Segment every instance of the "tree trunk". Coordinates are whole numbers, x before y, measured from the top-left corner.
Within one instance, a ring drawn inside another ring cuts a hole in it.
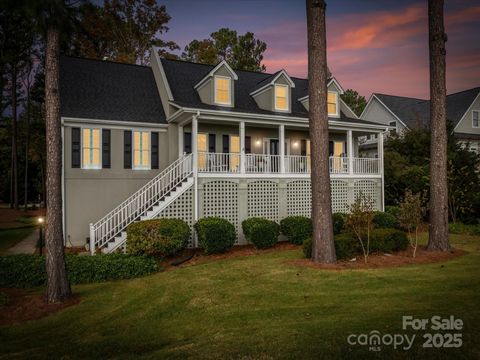
[[[446,35],[444,29],[443,0],[428,0],[429,33],[430,73],[430,94],[431,100],[430,117],[431,142],[430,183],[430,224],[429,239],[427,249],[446,251],[450,249],[448,234],[448,199],[447,176],[447,139],[446,110],[445,49]]]
[[[325,13],[326,5],[323,0],[307,0],[308,58],[309,100],[309,133],[311,145],[311,165],[312,207],[313,239],[312,244],[312,261],[322,263],[336,263],[336,257],[333,239],[333,231],[329,167],[328,160],[329,153],[328,142],[329,144],[327,101],[327,70]]]
[[[59,29],[54,26],[49,26],[47,30],[45,72],[46,141],[46,176],[46,194],[48,201],[46,216],[45,243],[46,247],[47,291],[47,302],[52,303],[63,301],[71,296],[71,289],[67,279],[63,245],[61,176],[62,168],[62,142],[61,135],[59,87]]]
[[[13,200],[13,207],[15,210],[19,210],[18,189],[18,158],[17,135],[17,72],[16,63],[12,61],[12,82],[11,86],[12,106],[12,178]]]
[[[31,90],[29,85],[27,88],[27,97],[26,120],[26,128],[25,151],[25,163],[24,186],[24,210],[27,211],[28,209],[28,177],[29,151],[30,129],[30,92]],[[27,75],[30,76],[30,74]]]

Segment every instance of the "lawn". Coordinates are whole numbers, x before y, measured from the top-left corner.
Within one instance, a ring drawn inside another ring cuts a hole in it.
[[[244,359],[332,359],[338,358],[441,359],[478,359],[480,355],[480,237],[453,235],[452,239],[455,246],[469,251],[467,255],[442,263],[386,269],[332,271],[295,267],[285,261],[301,257],[301,249],[273,252],[255,256],[227,259],[189,266],[138,279],[90,285],[75,286],[73,290],[83,298],[80,304],[44,319],[0,329],[0,358],[44,358],[95,358]],[[380,352],[373,352],[359,346],[349,346],[346,336],[378,330],[383,334],[402,334],[402,315],[411,315],[422,318],[438,315],[446,317],[452,315],[463,320],[463,346],[459,349],[421,349],[423,331],[417,333],[417,339],[410,352],[383,346]]]
[[[6,250],[15,245],[26,237],[35,230],[35,226],[28,226],[24,227],[10,229],[0,229],[0,254],[3,254]]]

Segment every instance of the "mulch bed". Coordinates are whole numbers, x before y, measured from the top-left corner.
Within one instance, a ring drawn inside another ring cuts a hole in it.
[[[413,249],[409,248],[408,250],[396,252],[391,254],[385,254],[381,253],[377,254],[370,254],[368,258],[368,263],[365,265],[363,255],[356,256],[355,261],[349,260],[345,260],[339,261],[335,264],[331,265],[319,264],[313,262],[309,259],[301,259],[286,261],[286,263],[296,266],[301,266],[320,269],[334,270],[357,269],[366,269],[390,267],[396,267],[408,265],[428,264],[431,263],[444,262],[466,254],[467,252],[462,250],[452,248],[449,252],[435,251],[427,251],[425,247],[418,247],[415,258],[413,258]]]
[[[14,288],[0,288],[0,292],[5,293],[8,297],[8,301],[6,305],[0,305],[0,326],[16,324],[32,320],[36,320],[57,312],[68,307],[78,304],[80,301],[80,297],[75,295],[70,299],[62,303],[52,304],[47,304],[45,301],[45,295],[31,292],[26,290]]]
[[[226,253],[206,255],[201,249],[197,249],[193,258],[178,266],[173,266],[172,263],[176,261],[188,258],[194,253],[194,249],[188,249],[183,252],[181,256],[170,257],[161,263],[165,270],[171,270],[177,267],[184,265],[186,266],[205,263],[213,261],[248,256],[257,255],[279,251],[299,249],[300,245],[296,245],[286,242],[279,242],[274,247],[266,249],[257,249],[252,245],[243,245],[235,246]]]

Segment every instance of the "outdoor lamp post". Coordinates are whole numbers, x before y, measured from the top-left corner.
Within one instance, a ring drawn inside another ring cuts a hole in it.
[[[43,217],[39,217],[38,219],[39,229],[39,250],[40,256],[42,255],[43,241],[43,231],[44,219]]]

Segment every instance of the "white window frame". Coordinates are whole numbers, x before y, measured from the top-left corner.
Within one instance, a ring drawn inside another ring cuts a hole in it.
[[[472,113],[472,128],[480,128],[480,111],[476,110],[473,110]],[[474,113],[477,113],[477,126],[474,125]]]
[[[222,105],[232,106],[232,80],[230,77],[226,76],[219,75],[215,75],[214,78],[214,100],[215,104]],[[229,100],[228,102],[224,102],[218,101],[217,96],[217,91],[216,80],[217,78],[222,79],[226,79],[228,80],[229,96]]]
[[[133,130],[132,131],[132,170],[151,170],[151,131],[147,130],[139,129],[135,129]],[[144,166],[136,166],[135,163],[135,132],[146,133],[148,133],[149,141],[149,147],[148,151],[149,155],[149,161],[148,165]]]
[[[97,127],[96,127],[85,126],[80,128],[81,129],[80,140],[80,156],[81,168],[87,170],[97,170],[102,169],[102,146],[103,140],[102,138],[103,132],[102,133],[103,128]],[[85,129],[92,130],[99,130],[99,142],[100,140],[99,149],[99,164],[97,165],[90,165],[86,166],[85,167],[83,159],[84,161],[83,149],[84,151],[83,142],[83,133]]]
[[[283,84],[275,84],[274,87],[274,107],[275,111],[282,112],[290,112],[290,86]],[[277,94],[277,88],[280,87],[285,87],[286,89],[286,109],[283,109],[277,108],[276,104]]]
[[[338,92],[334,91],[327,91],[327,110],[328,116],[333,117],[340,117],[339,100],[339,96]],[[329,93],[333,93],[335,96],[336,112],[332,114],[333,113],[328,113],[328,95]]]

